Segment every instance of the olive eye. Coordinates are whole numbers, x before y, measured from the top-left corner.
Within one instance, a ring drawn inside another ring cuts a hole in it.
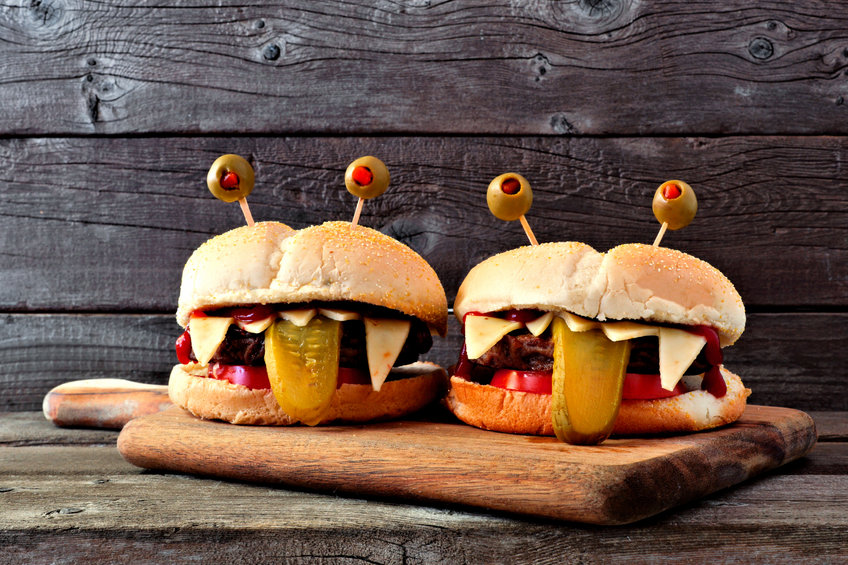
[[[528,181],[522,176],[516,173],[505,173],[492,180],[487,189],[487,202],[491,212],[496,217],[505,221],[514,221],[525,215],[532,205],[532,192]]]
[[[669,180],[660,185],[655,193],[652,205],[654,215],[660,223],[667,223],[670,230],[678,230],[688,225],[695,217],[697,210],[697,201],[694,191],[687,183],[677,180]]]
[[[211,193],[221,201],[230,203],[247,197],[251,192],[254,186],[254,171],[252,167],[243,157],[233,154],[227,154],[221,156],[214,161],[207,174],[207,185]]]
[[[372,156],[365,156],[354,160],[348,167],[345,174],[345,186],[350,193],[362,199],[370,199],[379,196],[385,192],[390,182],[390,177],[384,162]]]

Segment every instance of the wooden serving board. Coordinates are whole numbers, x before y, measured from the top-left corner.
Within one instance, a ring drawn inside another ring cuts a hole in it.
[[[548,437],[512,435],[485,431],[461,424],[429,421],[401,421],[366,425],[314,427],[255,427],[200,420],[177,408],[132,420],[122,429],[117,447],[128,462],[144,468],[366,496],[386,497],[433,504],[457,504],[513,513],[597,524],[623,524],[637,521],[734,484],[805,455],[817,441],[813,420],[803,412],[779,407],[749,406],[739,422],[716,431],[667,437],[610,439],[600,446],[570,446]]]

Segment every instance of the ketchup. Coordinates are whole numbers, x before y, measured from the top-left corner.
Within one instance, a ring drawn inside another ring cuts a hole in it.
[[[179,362],[184,365],[188,364],[192,361],[189,356],[192,350],[192,345],[191,338],[188,328],[179,337],[176,342],[176,354]]]
[[[251,323],[266,319],[274,313],[274,310],[269,305],[258,305],[252,307],[234,308],[230,309],[228,313],[236,320],[245,323]]]
[[[463,342],[459,360],[453,372],[454,375],[465,380],[470,380],[473,368],[473,365],[467,356],[466,346]]]

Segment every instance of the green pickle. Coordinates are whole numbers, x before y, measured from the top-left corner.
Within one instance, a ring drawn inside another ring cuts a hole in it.
[[[557,438],[566,443],[580,445],[594,445],[603,442],[612,432],[620,407],[624,380],[630,353],[629,340],[612,342],[599,330],[572,332],[561,317],[555,317],[552,326],[554,346],[554,356],[552,390],[552,422]]]
[[[281,319],[269,326],[265,334],[265,362],[271,387],[278,403],[285,413],[294,419],[310,426],[318,424],[327,410],[337,386],[341,322],[318,316],[302,327]]]

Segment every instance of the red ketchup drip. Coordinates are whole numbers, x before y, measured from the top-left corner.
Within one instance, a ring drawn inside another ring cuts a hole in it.
[[[228,315],[243,323],[251,323],[266,319],[274,313],[274,311],[270,306],[264,305],[258,305],[253,307],[237,308],[233,308],[229,310]]]
[[[187,328],[176,341],[176,353],[179,363],[184,365],[188,364],[192,361],[189,356],[192,350],[192,345],[190,333]]]
[[[454,375],[465,380],[470,380],[473,368],[473,364],[468,358],[465,344],[463,343],[462,349],[460,355],[459,361],[453,371]]]
[[[511,321],[516,321],[525,324],[541,317],[544,313],[540,311],[531,309],[514,309],[506,312],[504,319]]]
[[[723,397],[727,391],[726,386],[719,367],[723,361],[723,354],[721,350],[718,334],[712,327],[702,325],[688,328],[690,332],[703,337],[707,340],[705,347],[705,359],[712,366],[704,375],[701,387],[717,398]]]

